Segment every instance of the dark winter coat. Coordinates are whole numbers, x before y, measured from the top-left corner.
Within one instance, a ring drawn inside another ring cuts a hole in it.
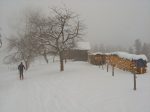
[[[24,68],[25,70],[25,66],[21,63],[18,67],[19,72],[20,71],[23,71]]]

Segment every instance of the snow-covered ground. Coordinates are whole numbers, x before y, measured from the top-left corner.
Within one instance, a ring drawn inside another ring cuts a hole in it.
[[[65,65],[65,72],[59,72],[59,62],[47,64],[41,63],[35,64],[24,74],[25,78],[24,80],[19,80],[19,76],[16,67],[10,66],[0,65],[0,112],[150,112],[150,72],[143,75],[137,75],[137,89],[135,92],[133,89],[133,76],[131,73],[127,72],[117,69],[115,69],[115,75],[116,76],[112,77],[111,72],[111,68],[109,68],[109,72],[106,71],[106,66],[104,70],[103,69],[85,62],[67,62]],[[150,68],[150,65],[147,66]]]

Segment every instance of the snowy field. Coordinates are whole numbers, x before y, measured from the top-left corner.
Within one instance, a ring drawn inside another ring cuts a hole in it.
[[[106,66],[104,70],[103,69],[85,62],[69,62],[65,64],[65,72],[59,72],[59,62],[47,64],[41,63],[35,64],[24,74],[25,78],[24,80],[19,80],[18,72],[15,67],[10,66],[0,65],[0,112],[150,112],[150,72],[143,75],[137,75],[137,89],[135,92],[133,89],[133,76],[131,73],[127,72],[117,69],[115,69],[115,75],[116,76],[112,77],[111,68],[109,68],[109,72],[106,71]],[[150,65],[148,65],[148,66],[150,70]]]

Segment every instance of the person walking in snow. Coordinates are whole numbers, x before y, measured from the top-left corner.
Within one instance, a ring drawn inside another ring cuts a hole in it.
[[[23,69],[24,71],[25,67],[22,62],[18,65],[18,68],[20,76],[20,80],[23,80],[24,78],[23,73]]]

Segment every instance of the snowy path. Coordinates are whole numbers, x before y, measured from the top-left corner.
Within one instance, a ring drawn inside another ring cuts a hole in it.
[[[132,76],[130,73],[121,71],[122,70],[116,70],[115,77],[111,77],[111,71],[107,72],[96,66],[93,66],[87,63],[79,62],[70,62],[66,64],[64,72],[59,72],[59,65],[58,63],[46,65],[36,66],[32,67],[29,71],[25,72],[25,80],[20,81],[18,77],[17,71],[9,72],[3,71],[1,75],[0,82],[0,112],[150,112],[150,74],[146,74],[141,76],[138,76],[137,81],[138,82],[137,87],[137,91],[133,91],[133,87]]]

